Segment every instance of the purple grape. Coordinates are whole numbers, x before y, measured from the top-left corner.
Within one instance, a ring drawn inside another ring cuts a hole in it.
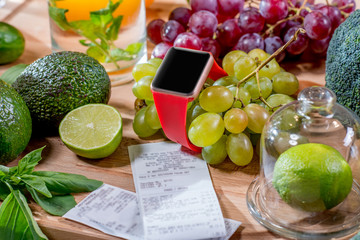
[[[331,24],[332,32],[341,24],[342,20],[342,16],[341,12],[337,7],[331,6],[324,6],[319,9],[320,13],[321,12],[330,19]]]
[[[288,14],[288,9],[287,0],[261,0],[259,7],[260,14],[263,16],[267,23],[272,24],[276,23],[276,22],[285,18]]]
[[[147,26],[147,36],[150,41],[155,44],[162,42],[161,31],[162,27],[165,23],[165,21],[161,19],[154,19],[156,20],[152,20]]]
[[[169,43],[173,43],[176,37],[181,33],[185,31],[184,27],[178,22],[174,20],[170,20],[164,24],[161,30],[162,40]]]
[[[201,11],[196,12],[190,17],[188,25],[189,25],[189,30],[200,37],[212,37],[217,27],[218,22],[216,16],[212,13],[208,11],[203,10],[199,10]]]
[[[176,47],[180,47],[198,50],[201,50],[202,46],[202,44],[201,40],[198,36],[193,33],[189,32],[185,32],[178,35],[174,42],[174,46]]]
[[[341,7],[347,6],[343,11],[347,13],[351,13],[351,12],[355,11],[356,7],[356,2],[353,0],[333,0],[332,3],[334,5],[338,7],[339,8],[343,8]]]
[[[157,44],[154,48],[152,52],[152,57],[156,58],[160,58],[162,59],[164,58],[166,54],[169,49],[170,48],[173,46],[165,42],[160,42],[162,43]]]
[[[230,19],[221,24],[217,29],[217,39],[219,43],[223,46],[228,47],[233,47],[238,41],[242,34],[242,30],[239,27],[236,20],[234,19]]]
[[[304,27],[308,36],[312,39],[319,40],[326,38],[331,32],[331,23],[330,19],[321,12],[319,11],[313,11],[307,15],[304,19]]]
[[[309,42],[309,39],[306,34],[301,34],[301,32],[298,36],[297,40],[293,41],[286,49],[286,51],[292,55],[298,55],[304,52],[308,46]],[[284,41],[285,43],[289,41],[294,35],[295,33],[299,28],[298,26],[296,26],[289,28],[284,37]]]
[[[215,40],[210,38],[203,38],[202,40],[201,38],[202,44],[202,51],[204,51],[211,52],[215,59],[218,58],[221,52],[221,47],[219,43]]]
[[[169,20],[174,20],[178,22],[186,29],[190,18],[192,14],[191,10],[187,8],[183,7],[179,7],[177,8],[176,8],[171,12],[169,16]]]
[[[245,34],[246,33],[256,33],[261,32],[264,27],[265,21],[265,20],[261,15],[256,8],[251,8],[245,10],[240,14],[238,22],[239,26]]]
[[[248,33],[242,36],[234,47],[233,50],[241,50],[245,52],[248,52],[254,49],[258,48],[259,49],[264,49],[264,41],[262,37],[259,34],[255,33]]]
[[[218,5],[217,0],[192,0],[190,1],[191,9],[195,12],[202,10],[206,10],[211,12],[215,14],[219,13],[218,12]]]
[[[311,39],[309,44],[311,49],[314,53],[320,54],[326,52],[327,48],[328,48],[331,37],[329,36],[321,40],[315,40]]]
[[[235,17],[237,14],[243,10],[244,2],[244,0],[217,0],[218,2],[219,11],[219,15],[226,16],[230,17],[231,18]]]
[[[284,44],[280,37],[276,36],[272,36],[274,37],[268,37],[264,39],[265,47],[265,52],[270,53],[268,54],[272,54],[275,52],[284,45]],[[283,50],[276,58],[277,62],[281,62],[285,57],[286,54]]]

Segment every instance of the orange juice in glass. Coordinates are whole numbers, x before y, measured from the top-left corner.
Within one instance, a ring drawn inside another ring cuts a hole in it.
[[[119,80],[126,81],[131,79],[131,72],[132,68],[137,62],[146,60],[146,38],[145,11],[144,0],[48,0],[51,32],[52,48],[53,51],[78,51],[86,53],[99,61],[105,68],[109,74],[111,79],[115,81]]]

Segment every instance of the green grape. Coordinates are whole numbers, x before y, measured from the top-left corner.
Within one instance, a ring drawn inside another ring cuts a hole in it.
[[[261,106],[257,104],[252,104],[254,103],[247,105],[244,109],[248,117],[248,128],[255,133],[261,133],[264,126],[269,116],[269,114],[267,110]]]
[[[217,142],[212,145],[202,148],[202,156],[205,161],[210,164],[219,164],[223,162],[226,159],[227,155],[226,146],[227,136],[225,135],[223,135]]]
[[[255,60],[252,58],[248,56],[244,56],[246,57],[241,57],[235,62],[234,67],[234,73],[237,79],[241,80],[243,79],[256,69],[257,66]]]
[[[140,80],[141,79],[146,76],[150,76],[154,77],[156,73],[157,69],[158,68],[153,65],[148,63],[140,63],[142,64],[138,64],[133,68],[132,73],[132,75],[134,79],[136,82]]]
[[[227,139],[226,146],[227,152],[229,157],[232,162],[239,166],[244,166],[250,163],[253,157],[253,148],[250,140],[248,136],[243,133],[239,133],[237,134],[230,134]]]
[[[287,72],[281,72],[272,77],[273,83],[273,88],[274,92],[288,95],[292,95],[296,93],[299,87],[299,82],[295,75],[291,73]]]
[[[250,94],[253,101],[259,98],[260,94],[256,78],[254,77],[245,83],[244,87]],[[262,97],[265,99],[271,94],[272,90],[272,83],[270,79],[266,77],[260,77],[259,80]]]
[[[257,61],[255,62],[260,62],[264,61],[270,57],[270,54],[266,53],[264,50],[260,49],[254,49],[252,50],[247,54],[251,57],[255,60]]]
[[[133,129],[136,134],[140,137],[148,137],[153,135],[159,130],[151,128],[147,123],[146,119],[145,118],[145,114],[147,110],[148,106],[144,108],[140,109],[136,114],[134,118],[133,125]]]
[[[132,89],[133,95],[139,99],[142,99],[142,96],[139,94],[137,88],[138,90],[138,86],[137,82],[135,82],[132,87]]]
[[[295,99],[287,95],[283,94],[271,94],[266,100],[266,102],[274,109],[270,110],[268,106],[265,106],[265,108],[269,111],[273,112],[277,110],[279,108],[278,106],[282,105],[282,106],[295,100]]]
[[[305,137],[294,133],[284,132],[279,132],[277,136],[274,138],[274,142],[273,145],[275,149],[278,153],[279,155],[288,149],[294,146],[306,143],[309,143],[309,140]]]
[[[212,79],[210,78],[207,78],[204,84],[204,87],[206,85],[207,86],[211,86],[216,82]]]
[[[162,127],[158,116],[155,104],[149,104],[145,113],[145,119],[147,124],[153,129],[160,129]]]
[[[223,120],[219,114],[213,113],[204,113],[196,118],[191,123],[188,132],[188,136],[190,141],[195,145],[199,147],[204,147],[209,146],[215,143],[220,139],[224,132],[224,124]]]
[[[142,78],[137,82],[136,83],[136,90],[135,92],[140,96],[139,98],[147,100],[153,101],[153,96],[150,87],[152,80],[153,80],[153,76],[146,76]],[[135,84],[134,85],[135,87]],[[133,92],[134,94],[134,91]]]
[[[162,59],[158,58],[150,58],[152,59],[148,60],[148,63],[156,67],[157,68],[161,65],[162,61]]]
[[[263,67],[260,69],[259,74],[260,77],[266,77],[270,79],[272,79],[274,75],[278,74],[281,70],[279,64],[275,61],[277,60],[273,59]]]
[[[224,86],[226,87],[232,85],[236,86],[237,85],[239,81],[236,77],[232,76],[227,76],[220,78],[214,82],[213,86]]]
[[[197,117],[204,113],[205,113],[207,112],[203,109],[201,107],[199,103],[195,103],[195,105],[194,103],[188,111],[187,114],[187,121],[189,124]]]
[[[248,90],[247,91],[244,87],[240,87],[238,93],[238,98],[241,99],[241,100],[245,106],[249,104],[250,104],[251,100],[251,95]],[[227,88],[232,92],[235,97],[236,93],[236,89],[237,87],[232,86]],[[235,107],[242,108],[242,106],[241,102],[237,101],[233,107]],[[240,104],[240,107],[238,105],[236,104]]]
[[[248,124],[248,118],[246,112],[238,108],[232,108],[225,113],[224,119],[224,123],[225,127],[229,132],[234,133],[240,133],[245,130]]]
[[[154,101],[152,100],[145,100],[146,105],[148,106],[154,103]]]
[[[232,106],[234,99],[234,97],[231,91],[227,88],[223,86],[211,86],[202,91],[199,97],[199,102],[201,107],[205,110],[209,112],[213,112],[218,113],[223,112],[230,108]]]
[[[245,52],[239,50],[235,50],[230,52],[225,55],[222,62],[222,66],[225,71],[229,76],[233,76],[235,75],[234,70],[234,65],[237,60],[241,57],[248,56]]]
[[[279,114],[275,115],[274,116],[273,121],[275,125],[276,123],[277,128],[286,131],[295,129],[299,130],[300,124],[302,122],[302,118],[296,111],[292,109],[287,108],[285,109],[280,110]]]

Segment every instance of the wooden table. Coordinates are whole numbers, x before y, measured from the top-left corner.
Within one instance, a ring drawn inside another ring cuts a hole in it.
[[[128,84],[112,88],[112,94],[109,104],[117,108],[123,117],[123,139],[119,148],[111,156],[101,160],[89,160],[77,156],[63,145],[59,137],[33,138],[22,155],[42,146],[46,145],[43,155],[43,159],[37,169],[81,174],[130,191],[135,191],[128,153],[128,146],[141,143],[160,141],[164,140],[160,134],[148,139],[139,139],[132,129],[132,122],[135,111],[133,105],[135,98],[131,92],[132,82]],[[231,239],[282,239],[278,236],[273,234],[260,225],[249,213],[246,204],[246,192],[249,185],[259,172],[259,164],[257,156],[247,167],[237,167],[228,160],[219,166],[209,167],[213,182],[223,213],[224,217],[243,222],[241,226]],[[49,22],[47,11],[47,4],[45,0],[8,0],[8,5],[0,11],[0,21],[5,21],[15,26],[24,34],[26,41],[25,52],[15,63],[0,66],[0,74],[13,65],[21,63],[30,63],[39,58],[51,53],[50,44]],[[31,207],[35,218],[46,235],[51,239],[91,240],[100,239],[107,240],[120,238],[113,237],[91,228],[59,217],[51,216],[32,202]],[[324,61],[320,60],[316,62],[295,62],[287,64],[283,67],[297,75],[301,82],[302,87],[311,84],[324,85]],[[186,0],[156,0],[147,10],[147,21],[156,18],[167,19],[170,10],[180,6],[186,6]],[[83,199],[87,194],[75,195],[77,201]],[[154,46],[148,42],[149,53]],[[16,161],[9,164],[15,165]]]

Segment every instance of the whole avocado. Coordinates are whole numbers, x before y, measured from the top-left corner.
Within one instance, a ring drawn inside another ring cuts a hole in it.
[[[107,103],[110,97],[110,80],[103,66],[96,60],[83,53],[67,51],[54,53],[39,59],[28,66],[16,80],[12,85],[25,101],[30,111],[35,130],[42,135],[47,134],[52,134],[56,132],[61,121],[66,114],[72,110],[83,105],[91,103]]]
[[[31,137],[32,131],[32,123],[30,113],[28,108],[25,103],[21,97],[11,86],[4,82],[5,81],[0,80],[0,164],[3,165],[15,159],[26,147]]]
[[[335,31],[329,45],[327,53],[326,66],[326,86],[336,94],[338,103],[339,103],[351,109],[360,117],[360,10],[355,10]]]

